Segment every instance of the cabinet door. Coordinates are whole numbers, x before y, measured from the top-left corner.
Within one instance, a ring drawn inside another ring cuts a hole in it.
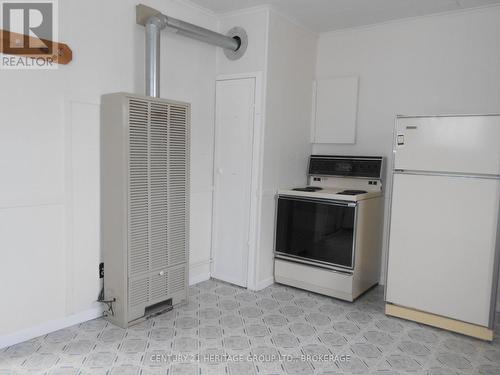
[[[323,143],[354,144],[356,139],[356,128],[358,97],[358,77],[336,77],[338,78],[321,79],[316,82],[316,106],[314,126],[314,135],[313,139],[314,143]]]

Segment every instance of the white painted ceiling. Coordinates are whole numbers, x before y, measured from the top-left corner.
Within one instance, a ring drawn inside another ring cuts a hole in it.
[[[190,0],[193,2],[217,13],[224,13],[261,5],[269,4],[311,30],[318,32],[322,32],[340,29],[374,24],[403,18],[412,17],[494,4],[500,4],[500,0]]]

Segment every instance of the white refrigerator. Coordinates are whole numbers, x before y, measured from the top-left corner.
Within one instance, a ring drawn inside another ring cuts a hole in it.
[[[474,116],[397,117],[394,139],[393,183],[391,198],[389,245],[386,291],[386,313],[488,340],[492,340],[493,334],[498,274],[498,256],[500,252],[499,206],[500,198],[500,115]]]

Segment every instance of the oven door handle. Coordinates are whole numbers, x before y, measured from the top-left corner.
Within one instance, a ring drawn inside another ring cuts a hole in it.
[[[332,200],[328,199],[314,198],[304,198],[295,196],[279,195],[278,200],[280,199],[294,201],[309,202],[314,203],[318,203],[336,206],[349,207],[356,207],[358,203],[352,202],[345,202]]]

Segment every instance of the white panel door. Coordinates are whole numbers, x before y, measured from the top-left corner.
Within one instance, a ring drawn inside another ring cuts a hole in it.
[[[216,119],[214,165],[215,180],[213,226],[213,276],[219,279],[242,286],[247,286],[247,270],[249,246],[249,241],[252,165],[254,118],[255,78],[223,80],[216,82]]]
[[[387,301],[396,304],[488,327],[493,279],[495,244],[499,214],[500,180],[444,176],[397,174],[394,177],[394,186],[392,202],[387,289]]]
[[[395,169],[430,171],[451,172],[467,174],[483,174],[500,175],[500,116],[462,116],[458,117],[425,117],[401,118],[397,119]]]

